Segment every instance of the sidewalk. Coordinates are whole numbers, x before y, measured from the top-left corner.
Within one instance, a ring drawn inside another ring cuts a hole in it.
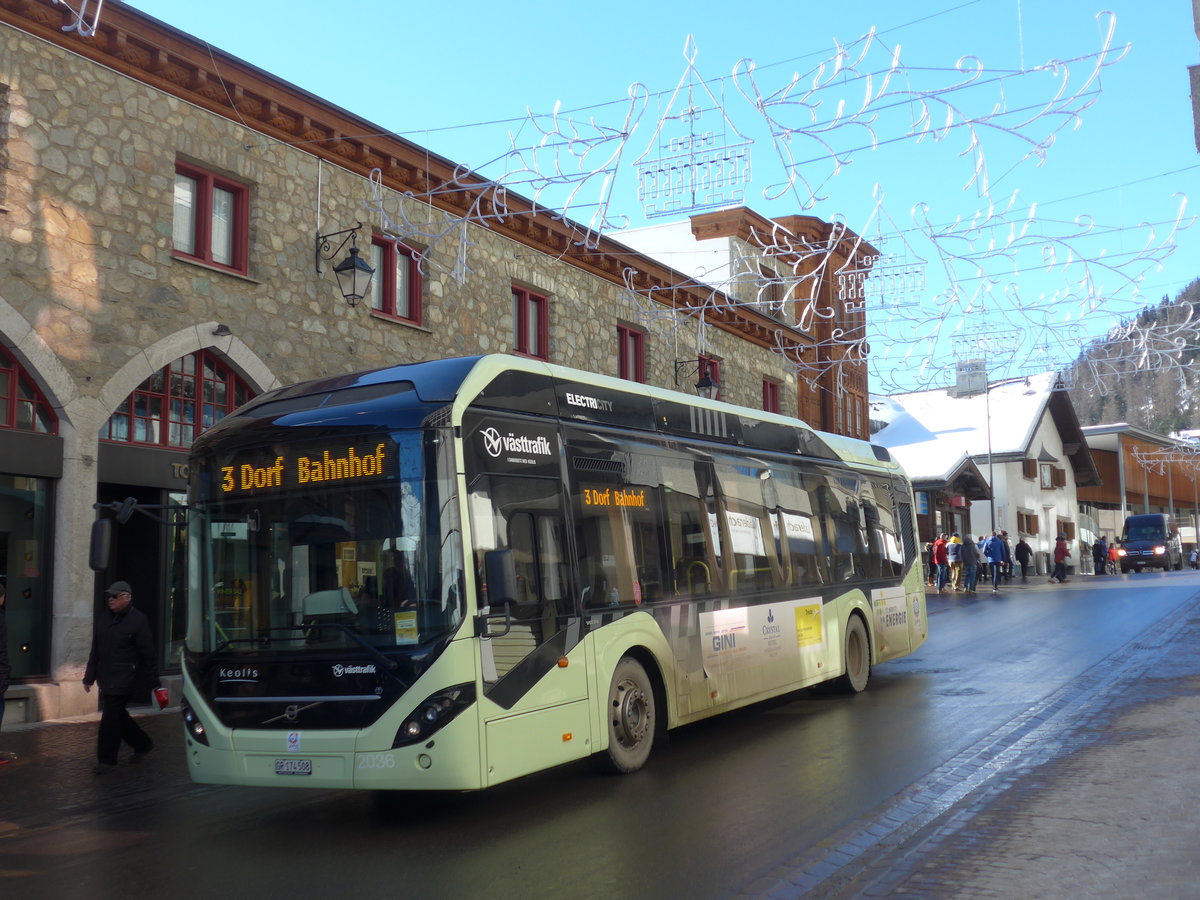
[[[1147,648],[1147,670],[1128,680],[1118,679],[1098,713],[1082,716],[1071,733],[1061,735],[1062,749],[1047,760],[1035,759],[1012,777],[958,803],[903,852],[910,869],[899,879],[885,879],[871,888],[830,896],[955,898],[959,900],[1001,900],[1032,897],[1147,898],[1200,898],[1200,818],[1196,801],[1200,791],[1200,598],[1193,597],[1178,620],[1164,623],[1136,642],[1138,651]],[[1133,588],[1143,576],[1082,576],[1083,581],[1119,581]],[[1060,586],[1043,581],[1035,587],[1056,590]]]
[[[67,720],[19,725],[0,731],[0,750],[16,753],[16,760],[0,767],[0,838],[33,829],[56,827],[89,817],[96,811],[161,802],[188,792],[207,789],[191,783],[187,772],[180,715],[177,707],[164,710],[136,709],[130,710],[155,743],[155,748],[141,765],[128,765],[129,748],[122,747],[119,767],[99,777],[92,773],[99,714]]]
[[[1185,604],[1178,619],[1159,622],[1126,648],[1089,670],[1081,680],[1030,712],[1014,740],[998,740],[948,764],[868,816],[846,826],[749,887],[737,897],[776,900],[866,900],[913,897],[928,900],[1026,900],[1030,898],[1141,898],[1168,900],[1200,897],[1200,814],[1196,809],[1200,780],[1200,597],[1198,593]],[[1071,589],[1043,579],[1011,588],[1020,592]],[[1146,576],[1099,576],[1118,589]]]

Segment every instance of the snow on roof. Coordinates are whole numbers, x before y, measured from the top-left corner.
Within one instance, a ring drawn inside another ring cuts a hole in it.
[[[886,446],[914,480],[949,478],[966,457],[986,457],[989,451],[989,418],[990,422],[990,450],[993,455],[1021,454],[1025,452],[1045,410],[1056,375],[1052,371],[1020,379],[992,383],[987,394],[957,398],[944,389],[884,396],[871,396],[871,419],[888,423],[872,437],[872,442]]]

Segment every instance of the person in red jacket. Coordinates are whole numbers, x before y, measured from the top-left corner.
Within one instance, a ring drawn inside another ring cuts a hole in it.
[[[947,534],[941,533],[933,545],[933,559],[937,569],[937,589],[940,594],[946,585],[949,574],[949,563],[947,547]]]
[[[1062,583],[1070,580],[1066,578],[1066,561],[1071,555],[1070,551],[1066,544],[1064,536],[1060,534],[1057,537],[1055,547],[1053,553],[1054,567],[1053,572],[1049,580],[1050,583]]]

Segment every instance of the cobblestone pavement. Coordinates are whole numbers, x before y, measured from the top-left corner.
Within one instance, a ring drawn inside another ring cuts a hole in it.
[[[871,898],[928,898],[932,900],[1012,900],[1032,898],[1200,898],[1200,772],[1195,764],[1200,753],[1200,598],[1199,594],[1181,608],[1180,615],[1161,622],[1020,717],[874,811],[769,873],[738,896],[761,900]]]
[[[132,711],[154,742],[156,747],[141,765],[128,765],[130,748],[123,746],[118,767],[100,777],[93,774],[98,716],[9,728],[8,723],[0,737],[0,750],[17,754],[15,762],[0,766],[0,839],[41,829],[59,828],[90,819],[98,813],[112,813],[170,800],[183,795],[212,791],[212,787],[192,784],[186,770],[181,723],[177,709]]]

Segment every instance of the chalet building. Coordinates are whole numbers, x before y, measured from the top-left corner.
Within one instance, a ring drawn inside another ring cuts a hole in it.
[[[1083,432],[1103,481],[1101,486],[1080,487],[1078,495],[1080,505],[1096,524],[1096,531],[1105,535],[1109,541],[1120,537],[1125,516],[1144,513],[1167,513],[1173,515],[1180,528],[1184,545],[1196,545],[1196,527],[1200,517],[1200,472],[1196,466],[1200,450],[1194,442],[1165,436],[1125,423],[1085,426]]]
[[[866,436],[866,363],[844,369],[819,358],[824,320],[813,329],[803,309],[740,302],[676,267],[563,219],[509,192],[504,198],[456,164],[121,3],[108,0],[92,35],[69,29],[71,12],[49,0],[0,0],[0,397],[0,574],[8,590],[8,628],[13,674],[5,723],[94,712],[96,700],[79,686],[104,585],[124,578],[155,629],[165,673],[176,672],[185,628],[183,514],[165,507],[185,500],[189,447],[199,433],[258,392],[309,378],[437,357],[510,352],[664,386],[684,386],[712,369],[723,400],[802,416],[816,426]],[[90,524],[132,496],[142,508],[121,528],[112,568],[94,573],[89,565]],[[744,237],[755,214],[742,210],[693,218],[704,239]],[[342,291],[331,269],[356,256],[376,269],[370,292]],[[774,225],[817,242],[830,228],[818,219],[796,217]],[[780,269],[762,278],[779,287],[795,274],[783,251]],[[682,316],[694,327],[661,329],[653,323]],[[865,326],[857,313],[837,326],[852,334]]]
[[[1034,551],[1039,574],[1048,572],[1056,535],[1065,535],[1077,565],[1098,535],[1095,522],[1081,514],[1078,491],[1101,485],[1100,475],[1067,392],[1056,388],[1056,373],[1045,373],[1028,378],[989,383],[984,393],[960,397],[944,389],[873,398],[873,440],[886,447],[904,465],[918,493],[920,539],[928,542],[941,532],[979,535],[1006,530],[1013,545],[1023,537]]]

